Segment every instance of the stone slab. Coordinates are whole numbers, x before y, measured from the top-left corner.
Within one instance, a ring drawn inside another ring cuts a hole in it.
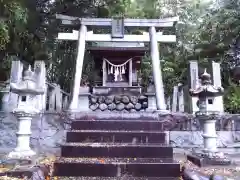
[[[165,138],[166,134],[163,132],[156,132],[146,131],[148,132],[140,131],[104,131],[100,130],[100,131],[95,130],[92,130],[88,131],[71,131],[67,132],[67,142],[104,142],[125,143],[157,143],[164,144],[165,142]]]
[[[193,154],[188,154],[187,156],[187,160],[191,161],[194,164],[200,167],[215,166],[227,166],[231,165],[231,161],[229,159],[225,158],[214,158],[204,157],[199,154],[193,153],[195,154],[191,153]]]
[[[63,144],[61,151],[61,156],[64,157],[70,157],[68,158],[75,157],[85,157],[100,158],[104,158],[108,157],[113,158],[121,158],[125,157],[132,158],[142,158],[140,157],[149,158],[172,158],[173,156],[173,151],[172,147],[157,145],[132,144],[119,144],[115,143],[113,144],[105,143],[107,144],[99,143],[68,143],[64,145]]]
[[[54,174],[58,176],[79,176],[98,177],[111,177],[113,178],[125,175],[130,175],[136,178],[140,177],[144,177],[148,179],[152,177],[164,178],[175,177],[180,177],[180,164],[175,162],[169,162],[165,163],[164,161],[151,163],[152,162],[139,162],[137,157],[134,161],[131,163],[118,161],[109,163],[107,162],[103,163],[95,162],[91,163],[91,162],[84,162],[72,160],[64,163],[64,162],[55,163],[55,169]]]

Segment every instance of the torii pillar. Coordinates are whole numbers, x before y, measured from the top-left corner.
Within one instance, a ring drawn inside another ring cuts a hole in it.
[[[149,30],[150,41],[151,53],[152,66],[154,82],[155,92],[156,96],[156,100],[157,110],[164,111],[166,111],[166,105],[164,91],[163,81],[161,68],[159,52],[158,45],[156,29],[153,25]]]
[[[85,51],[86,39],[87,28],[85,25],[81,25],[78,36],[78,41],[77,54],[76,63],[75,68],[76,66],[74,77],[74,81],[72,95],[69,107],[69,111],[72,112],[77,112],[78,106],[78,100],[80,89],[80,85],[81,81],[83,64]]]

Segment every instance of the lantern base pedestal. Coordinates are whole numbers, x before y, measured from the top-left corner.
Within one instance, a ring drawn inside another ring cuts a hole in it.
[[[230,160],[222,154],[224,153],[218,152],[214,152],[216,153],[210,152],[201,151],[197,152],[192,152],[192,153],[187,155],[187,160],[188,160],[194,164],[200,167],[213,166],[226,166],[231,165],[231,160]]]
[[[165,115],[166,114],[170,114],[170,111],[168,110],[155,110],[152,112]]]
[[[13,159],[22,159],[31,157],[35,155],[36,155],[36,151],[35,153],[34,151],[30,149],[28,150],[15,150],[11,152],[8,154],[8,158]]]

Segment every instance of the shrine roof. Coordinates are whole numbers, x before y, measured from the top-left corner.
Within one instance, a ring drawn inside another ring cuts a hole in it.
[[[145,52],[149,50],[149,48],[145,46],[145,44],[144,43],[124,42],[95,42],[97,43],[92,43],[92,44],[87,46],[87,50],[94,51],[117,51],[140,52]]]
[[[91,54],[95,57],[107,57],[111,58],[120,57],[124,57],[129,58],[135,56],[144,56],[145,54],[149,49],[148,47],[114,47],[88,47],[87,50],[89,50]]]
[[[94,51],[120,51],[135,52],[139,52],[143,51],[145,52],[149,50],[149,48],[147,47],[97,47],[89,46],[88,45],[87,50]]]
[[[100,47],[124,47],[122,48],[126,47],[124,48],[129,47],[145,47],[144,43],[136,42],[96,42],[91,44],[93,45],[91,46]]]

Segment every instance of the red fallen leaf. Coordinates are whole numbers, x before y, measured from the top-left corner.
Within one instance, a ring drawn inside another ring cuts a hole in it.
[[[99,163],[105,163],[105,160],[103,159],[98,160],[101,162]]]

